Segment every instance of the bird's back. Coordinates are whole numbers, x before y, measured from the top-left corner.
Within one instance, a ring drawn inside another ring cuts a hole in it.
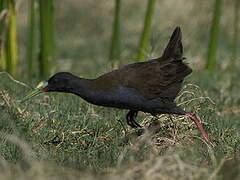
[[[105,74],[99,77],[93,81],[94,88],[103,93],[102,96],[104,98],[99,101],[100,103],[107,99],[104,105],[106,106],[111,103],[116,105],[114,106],[121,106],[121,108],[131,109],[131,106],[137,107],[139,103],[139,107],[149,106],[151,105],[153,106],[149,108],[156,108],[156,105],[159,104],[159,108],[166,106],[171,108],[175,105],[174,100],[177,95],[181,89],[181,86],[184,78],[192,72],[191,68],[190,68],[183,62],[184,58],[182,56],[183,51],[182,47],[181,36],[181,32],[180,28],[176,28],[172,35],[168,44],[163,54],[160,58],[154,59],[144,62],[134,63],[113,71]]]

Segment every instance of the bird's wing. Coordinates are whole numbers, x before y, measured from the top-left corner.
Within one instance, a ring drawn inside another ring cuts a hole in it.
[[[122,71],[122,75],[120,81],[123,86],[135,89],[138,92],[142,94],[145,98],[150,99],[161,98],[165,97],[174,99],[180,91],[182,82],[187,75],[191,73],[191,69],[185,64],[180,60],[160,63],[158,60],[154,60],[144,63],[138,63],[128,66]]]
[[[127,77],[123,80],[125,86],[136,89],[137,91],[142,93],[145,97],[150,99],[155,98],[165,97],[169,98],[174,99],[180,91],[182,82],[185,77],[193,71],[183,62],[183,56],[182,35],[180,27],[176,27],[161,57],[144,63],[138,63],[131,65],[126,68],[126,73],[125,73]]]
[[[150,99],[165,98],[163,97],[174,99],[177,95],[181,88],[181,85],[184,78],[193,71],[183,62],[183,58],[182,56],[183,52],[183,48],[181,40],[181,31],[178,26],[174,31],[163,53],[162,57],[148,61],[144,62],[131,64],[123,67],[119,69],[103,75],[96,79],[95,82],[96,87],[103,89],[113,88],[120,85],[131,88],[135,89],[137,92],[142,94],[145,98]]]

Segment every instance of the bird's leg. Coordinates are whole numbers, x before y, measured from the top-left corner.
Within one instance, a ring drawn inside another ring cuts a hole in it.
[[[133,117],[132,115],[132,111],[130,110],[127,114],[126,116],[127,124],[133,128],[137,128],[136,127],[132,121]]]
[[[196,116],[197,115],[195,115],[191,113],[185,113],[185,115],[191,119],[195,124],[199,130],[201,134],[206,142],[211,142],[209,137],[205,130],[204,129],[202,125]]]
[[[141,127],[134,119],[137,117],[138,111],[130,110],[127,114],[126,116],[127,124],[133,128],[136,128]]]

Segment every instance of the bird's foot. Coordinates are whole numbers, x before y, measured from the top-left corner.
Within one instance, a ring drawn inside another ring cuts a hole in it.
[[[127,124],[133,128],[141,128],[141,124],[140,126],[135,120],[136,116],[137,118],[138,111],[130,110],[127,114],[126,116]]]

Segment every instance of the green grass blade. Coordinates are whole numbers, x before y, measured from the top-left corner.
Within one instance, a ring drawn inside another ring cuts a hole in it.
[[[150,31],[154,9],[155,0],[149,0],[146,14],[144,23],[144,27],[141,36],[140,41],[140,45],[137,57],[138,62],[139,61],[143,61],[145,58],[145,53],[149,45],[149,41]]]
[[[121,4],[121,0],[115,0],[115,10],[113,26],[112,38],[111,42],[110,55],[109,59],[112,60],[118,60],[120,57],[120,16]]]
[[[209,70],[213,70],[215,66],[216,62],[217,47],[219,30],[220,30],[219,26],[220,22],[221,12],[222,0],[215,0],[213,16],[211,28],[210,37],[209,46],[208,50],[207,63],[206,68]]]
[[[40,57],[39,61],[40,67],[40,77],[45,79],[46,78],[48,77],[50,73],[51,67],[54,63],[53,61],[54,59],[54,39],[53,34],[54,36],[53,17],[53,13],[54,15],[53,8],[53,0],[39,0],[40,20]]]

